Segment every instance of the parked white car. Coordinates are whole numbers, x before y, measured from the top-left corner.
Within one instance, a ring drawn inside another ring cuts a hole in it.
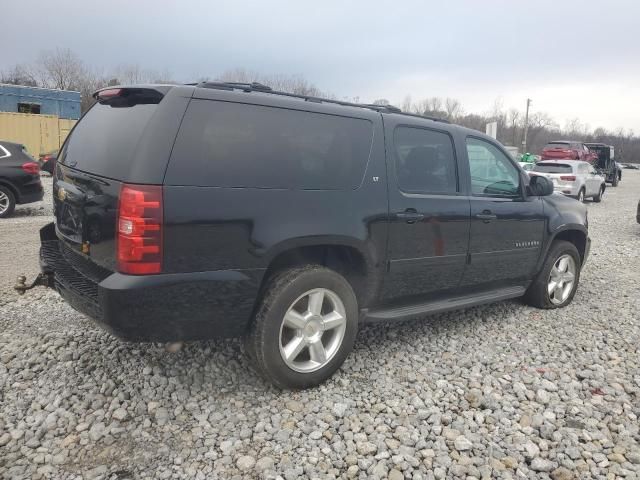
[[[529,175],[539,175],[547,177],[553,182],[555,191],[582,201],[586,198],[592,198],[594,202],[600,202],[606,189],[605,178],[598,173],[592,165],[584,161],[570,160],[546,160],[537,163],[529,173]]]

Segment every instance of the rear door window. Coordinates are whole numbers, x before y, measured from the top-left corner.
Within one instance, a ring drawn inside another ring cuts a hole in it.
[[[396,167],[399,189],[410,193],[443,194],[455,194],[458,190],[456,163],[451,136],[445,133],[426,129],[410,127],[398,127],[394,133],[394,140],[396,156]]]
[[[150,120],[158,108],[158,104],[140,104],[124,108],[96,103],[84,116],[74,128],[58,158],[61,163],[74,168],[101,176],[117,179],[124,179],[129,171],[138,143],[144,132]]]
[[[550,164],[541,163],[537,163],[532,171],[543,173],[559,174],[562,173],[572,173],[572,169],[571,165],[566,164],[548,163]]]
[[[297,189],[355,189],[361,184],[370,153],[373,136],[373,126],[368,120],[287,109],[218,101],[194,99],[189,105],[174,147],[166,177],[166,184],[179,185]]]

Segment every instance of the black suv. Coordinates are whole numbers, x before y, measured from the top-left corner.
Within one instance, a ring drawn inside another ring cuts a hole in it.
[[[39,164],[29,155],[22,144],[4,141],[0,141],[0,218],[5,218],[12,214],[17,204],[26,204],[42,200],[44,193],[41,181]]]
[[[245,336],[247,351],[262,374],[279,387],[301,388],[318,384],[338,369],[353,346],[359,322],[396,320],[523,296],[528,303],[543,308],[563,307],[572,301],[589,248],[585,205],[552,192],[553,187],[545,177],[529,178],[496,141],[480,133],[439,120],[404,114],[392,107],[353,104],[276,92],[257,84],[204,83],[190,86],[143,86],[110,88],[96,92],[97,103],[76,125],[60,153],[54,177],[55,222],[41,229],[41,260],[44,277],[74,307],[122,338],[138,341],[186,341],[222,336]]]

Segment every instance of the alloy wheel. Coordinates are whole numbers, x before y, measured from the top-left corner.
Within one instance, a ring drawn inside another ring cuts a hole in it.
[[[0,215],[5,213],[9,207],[10,202],[9,199],[8,195],[2,191],[0,191]]]
[[[344,339],[347,319],[344,304],[337,294],[329,289],[317,288],[304,293],[291,304],[282,321],[279,338],[280,353],[283,361],[292,370],[303,373],[310,373],[318,370],[329,363],[339,350]]]
[[[576,263],[573,257],[567,253],[559,257],[554,264],[551,270],[548,283],[548,293],[550,301],[556,305],[564,303],[570,296],[575,284],[576,270]]]

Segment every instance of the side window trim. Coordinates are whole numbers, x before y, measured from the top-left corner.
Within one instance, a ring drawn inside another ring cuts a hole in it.
[[[11,153],[2,145],[0,145],[0,158],[7,158],[11,156]]]
[[[518,179],[518,191],[517,195],[506,195],[488,194],[474,193],[473,190],[471,174],[471,164],[469,159],[468,148],[465,148],[466,157],[470,175],[469,180],[469,195],[473,197],[486,198],[515,199],[524,199],[522,179],[519,174],[519,170],[516,165],[516,161],[494,142],[482,137],[473,135],[467,135],[464,139],[465,147],[468,147],[468,140],[471,139],[487,143],[497,149],[506,158],[509,163],[516,171]]]
[[[460,178],[459,163],[456,147],[456,143],[454,138],[450,131],[427,127],[420,125],[406,123],[402,123],[394,126],[392,133],[392,152],[395,178],[396,182],[396,187],[403,195],[414,196],[463,196]],[[425,191],[419,192],[415,192],[403,190],[400,184],[398,173],[398,158],[396,140],[396,132],[402,128],[407,128],[443,134],[449,139],[452,153],[455,177],[455,192],[431,192]]]

